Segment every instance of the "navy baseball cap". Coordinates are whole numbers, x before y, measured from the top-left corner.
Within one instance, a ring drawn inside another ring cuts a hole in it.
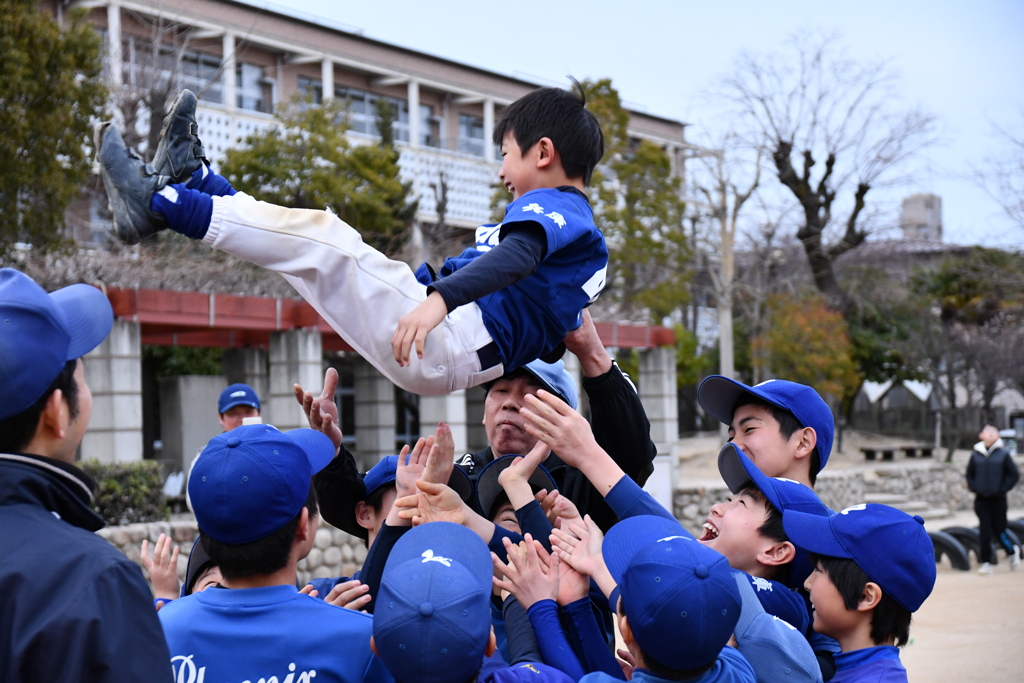
[[[518,455],[507,455],[493,460],[482,469],[476,483],[477,501],[482,514],[487,515],[491,514],[491,509],[495,502],[504,491],[498,480],[498,476],[511,465]],[[557,485],[550,473],[543,465],[538,465],[530,477],[529,482],[534,493],[543,489],[549,492],[557,489]]]
[[[637,516],[622,520],[610,529],[603,542],[602,553],[609,571],[616,582],[626,615],[639,646],[660,664],[674,669],[689,670],[706,666],[715,660],[732,635],[740,615],[741,600],[732,569],[723,555],[698,543],[677,522],[656,516]]]
[[[258,395],[252,387],[246,384],[240,383],[236,383],[227,387],[221,392],[218,402],[218,411],[221,415],[234,407],[241,405],[250,406],[258,410],[260,409],[260,401]]]
[[[525,371],[540,383],[544,389],[556,395],[574,409],[578,409],[578,395],[576,383],[572,377],[565,369],[564,363],[561,359],[553,363],[547,363],[537,358],[519,369]],[[485,383],[485,388],[489,391],[494,382]]]
[[[213,564],[201,541],[201,536],[197,536],[189,555],[186,567],[185,580],[180,589],[180,597],[193,594],[195,585],[200,573],[204,571]]]
[[[803,484],[786,478],[771,478],[762,473],[744,452],[736,444],[728,443],[720,450],[718,461],[719,471],[730,490],[734,494],[749,484],[753,484],[781,514],[789,509],[821,516],[829,516],[830,512],[813,491]]]
[[[852,506],[829,518],[789,510],[783,514],[784,531],[794,544],[816,554],[853,560],[885,593],[910,612],[916,612],[933,589],[936,578],[936,567],[933,543],[925,530],[922,518],[882,504],[870,503]]]
[[[311,429],[299,429],[284,433],[269,425],[244,425],[213,438],[198,457],[189,477],[188,490],[194,514],[202,533],[217,541],[230,545],[242,545],[265,537],[281,528],[299,514],[307,499],[312,476],[328,465],[335,456],[335,447],[326,435]]]
[[[109,334],[113,321],[113,311],[104,294],[97,288],[83,284],[75,284],[49,294],[28,276],[12,268],[1,268],[0,273],[0,420],[13,416],[28,408],[41,398],[69,361],[82,357],[101,343]]]
[[[432,522],[412,528],[398,540],[387,559],[377,596],[372,629],[377,653],[395,680],[411,683],[443,683],[468,680],[481,668],[491,628],[490,602],[493,568],[487,546],[474,532],[460,525],[447,522]]]
[[[786,380],[772,379],[751,387],[733,379],[718,375],[712,375],[703,380],[698,389],[698,401],[705,411],[726,425],[731,424],[736,404],[745,393],[792,413],[803,426],[813,428],[817,437],[817,446],[820,462],[819,472],[824,468],[830,455],[834,436],[834,420],[831,410],[821,397],[812,387]]]
[[[363,481],[366,492],[365,497],[367,498],[382,487],[395,482],[397,474],[398,455],[392,455],[383,458],[364,475]],[[468,502],[472,499],[473,489],[472,482],[466,473],[456,465],[448,481],[448,486],[457,492],[464,502]]]

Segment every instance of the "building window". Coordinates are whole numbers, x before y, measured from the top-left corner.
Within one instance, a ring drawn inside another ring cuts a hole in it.
[[[199,100],[219,104],[223,102],[222,80],[219,76],[221,58],[193,50],[183,50],[174,45],[162,44],[155,57],[152,40],[130,35],[122,35],[122,55],[123,81],[134,89],[146,90],[173,76],[177,89],[187,88],[196,93]],[[105,41],[108,36],[103,31]]]
[[[263,68],[257,65],[239,62],[236,66],[236,106],[241,109],[266,113],[272,113],[272,85],[263,75]]]
[[[420,435],[419,410],[419,396],[395,387],[396,430],[395,437],[395,452],[399,453],[404,445],[414,446]]]
[[[307,97],[311,95],[312,104],[317,105],[322,104],[322,80],[303,76],[299,76],[298,81],[298,89],[302,95]]]
[[[349,130],[357,133],[379,137],[379,131],[377,127],[377,103],[383,98],[392,105],[395,115],[393,126],[395,140],[409,143],[410,135],[408,101],[378,95],[361,90],[339,86],[335,88],[335,98],[347,102]],[[439,146],[438,136],[432,132],[432,108],[428,105],[420,105],[420,144],[424,146]],[[317,105],[322,104],[322,80],[300,75],[297,86],[301,92],[311,94],[312,104]]]
[[[484,156],[484,131],[483,118],[471,115],[463,114],[459,114],[459,133],[457,151],[482,157]]]

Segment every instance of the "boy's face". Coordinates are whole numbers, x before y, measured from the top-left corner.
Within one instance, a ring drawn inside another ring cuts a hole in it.
[[[510,132],[505,134],[501,145],[502,159],[502,167],[499,173],[499,178],[507,189],[513,196],[513,200],[536,188],[534,184],[534,176],[536,169],[536,156],[538,145],[534,145],[530,150],[521,150],[514,136]]]
[[[729,502],[714,505],[704,525],[705,532],[697,541],[719,552],[727,558],[731,567],[744,571],[753,575],[760,575],[761,566],[757,559],[757,555],[773,545],[772,541],[762,536],[758,530],[767,519],[768,511],[765,503],[744,492],[732,496]]]
[[[815,566],[810,575],[806,580],[804,586],[810,594],[813,612],[813,629],[817,632],[838,639],[844,634],[855,628],[858,622],[857,618],[858,612],[854,610],[847,610],[842,596],[820,564]]]
[[[513,507],[510,502],[507,502],[499,507],[492,521],[496,525],[514,533],[521,534],[521,529]]]
[[[769,477],[785,477],[800,481],[808,477],[797,477],[793,470],[797,463],[797,454],[803,430],[796,430],[788,440],[783,437],[779,424],[768,408],[758,405],[745,405],[736,409],[729,430],[730,441],[738,446],[754,463],[762,473]]]
[[[218,566],[213,565],[200,574],[193,587],[193,593],[198,593],[221,583],[223,579]]]
[[[260,413],[259,409],[251,406],[243,405],[239,405],[231,408],[224,413],[219,414],[219,420],[225,432],[228,432],[242,426],[243,420],[248,417],[258,417]]]

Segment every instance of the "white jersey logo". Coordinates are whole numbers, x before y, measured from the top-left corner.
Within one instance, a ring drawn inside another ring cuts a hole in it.
[[[593,303],[605,286],[607,270],[607,265],[594,273],[595,274],[581,286],[590,299],[589,303]]]
[[[545,215],[549,218],[561,229],[565,226],[566,222],[563,216],[559,213],[554,211]]]
[[[451,559],[439,556],[435,556],[431,549],[428,549],[421,554],[423,558],[422,563],[433,562],[438,562],[447,567],[451,567]]]
[[[476,230],[476,248],[478,251],[485,252],[498,245],[501,227],[500,222],[498,225],[490,226],[479,226]]]
[[[761,577],[751,577],[753,585],[759,592],[764,591],[773,592],[773,588],[772,583],[768,580]]]
[[[840,514],[846,515],[854,511],[861,511],[866,510],[866,504],[858,504],[849,507],[841,511]]]
[[[532,211],[536,214],[543,214],[545,209],[536,203],[532,203],[523,207],[522,210],[524,212],[528,212]]]

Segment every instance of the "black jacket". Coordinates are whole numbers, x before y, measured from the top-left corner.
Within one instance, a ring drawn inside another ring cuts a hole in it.
[[[104,526],[103,520],[89,507],[95,483],[72,465],[39,456],[0,454],[0,679],[6,683],[36,682],[173,681],[170,656],[152,601],[151,593],[139,568],[105,540],[93,533]]]
[[[650,438],[650,424],[635,388],[616,365],[610,371],[598,377],[583,379],[583,387],[590,399],[591,425],[597,442],[633,480],[642,486],[653,471],[653,460],[658,451]],[[365,489],[353,456],[343,447],[341,454],[314,478],[322,517],[329,523],[353,535],[366,538],[366,532],[355,523],[354,505],[365,496]],[[551,454],[544,464],[558,484],[560,492],[568,497],[579,509],[581,514],[589,514],[604,532],[618,520],[602,497],[579,470],[565,465],[555,454]],[[475,481],[482,468],[494,458],[489,447],[457,459],[457,463]]]
[[[989,498],[1004,495],[1018,483],[1020,476],[1018,470],[1010,452],[1005,448],[1001,440],[996,442],[989,453],[982,442],[976,444],[968,464],[966,476],[969,490],[975,493],[978,497]]]

